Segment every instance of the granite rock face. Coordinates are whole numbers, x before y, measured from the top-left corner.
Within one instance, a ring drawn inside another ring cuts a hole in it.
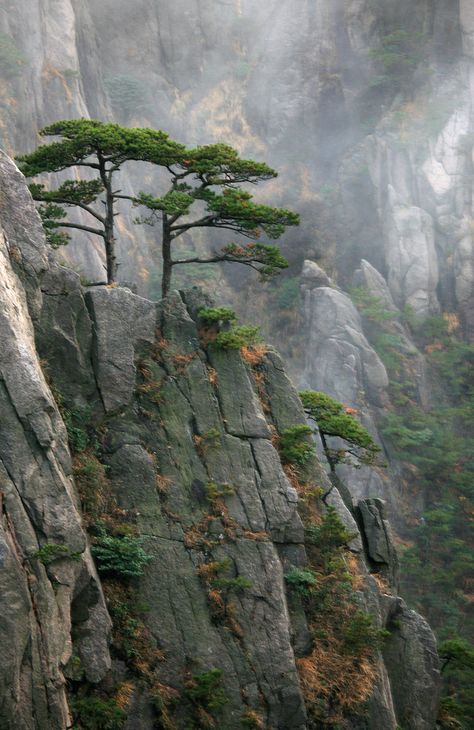
[[[381,360],[366,338],[360,316],[349,296],[337,288],[321,285],[321,276],[306,261],[302,281],[303,305],[306,330],[309,334],[305,350],[305,365],[301,382],[301,387],[324,391],[345,405],[357,410],[363,423],[377,439],[375,420],[376,411],[387,403],[388,376]],[[390,483],[372,468],[364,467],[356,470],[342,465],[340,471],[343,480],[350,484],[351,493],[355,499],[370,496],[378,496],[392,500]],[[310,272],[315,274],[310,278]]]
[[[417,613],[407,608],[401,599],[393,604],[389,618],[389,625],[395,624],[397,629],[389,638],[384,653],[384,659],[389,671],[390,684],[399,722],[403,726],[416,728],[422,730],[431,730],[434,726],[434,720],[439,699],[439,687],[427,678],[437,674],[439,670],[439,660],[437,659],[436,646],[432,633],[425,620]],[[396,668],[401,666],[406,669],[401,673]]]
[[[65,427],[46,379],[36,349],[32,316],[38,318],[43,303],[39,283],[48,268],[46,250],[39,220],[22,178],[11,161],[2,154],[0,168],[1,187],[4,192],[0,214],[1,234],[0,239],[0,411],[0,457],[2,566],[0,570],[0,610],[2,615],[1,642],[4,651],[0,674],[0,727],[65,728],[69,721],[64,675],[73,652],[81,663],[83,672],[93,683],[102,679],[110,667],[108,644],[110,624],[97,574],[91,558],[71,475],[71,464]],[[41,548],[61,545],[64,551],[78,554],[79,560],[58,559],[46,567],[40,558]],[[83,601],[81,622],[73,625],[71,608],[89,585],[94,587]]]
[[[2,239],[0,383],[0,466],[2,514],[0,526],[1,637],[4,660],[0,674],[0,727],[66,730],[72,722],[65,692],[65,676],[88,686],[108,687],[125,672],[121,660],[110,662],[108,647],[110,624],[100,584],[91,559],[73,481],[65,426],[37,355],[67,407],[86,409],[95,427],[107,478],[120,514],[126,515],[153,558],[135,587],[134,600],[149,607],[145,619],[150,643],[159,647],[161,659],[153,669],[153,684],[186,694],[189,678],[218,668],[226,701],[220,711],[221,727],[238,730],[244,717],[257,716],[265,728],[304,730],[310,727],[296,663],[306,654],[311,642],[303,613],[289,610],[284,575],[290,567],[305,565],[304,530],[298,510],[298,495],[284,470],[275,443],[275,433],[304,421],[304,412],[278,355],[270,350],[252,370],[236,352],[208,348],[197,313],[200,294],[174,292],[160,305],[143,299],[125,288],[94,288],[84,294],[77,275],[47,260],[42,240],[22,238],[38,220],[26,192],[19,211],[4,208],[0,222],[17,238],[18,254]],[[416,615],[407,614],[399,644],[396,621],[391,655],[394,664],[408,635],[410,646],[402,655],[406,666],[390,665],[379,656],[367,728],[395,728],[407,711],[400,683],[393,693],[388,677],[420,676],[410,689],[414,730],[434,725],[435,705],[417,708],[427,690],[436,698],[438,674],[430,631]],[[382,628],[400,604],[388,582],[386,592],[380,589],[370,571],[394,575],[394,558],[381,503],[360,506],[365,530],[348,546],[359,559],[363,578],[360,600]],[[158,720],[141,682],[131,684],[125,728],[151,730]],[[315,458],[310,477],[323,489],[325,504],[334,506],[351,531],[357,532],[356,522]],[[225,566],[227,591],[216,598],[205,579],[211,566]],[[187,727],[197,707],[183,701],[174,708],[176,727]],[[21,184],[15,166],[3,158],[2,188]],[[21,265],[31,243],[42,264],[34,275]],[[63,545],[62,557],[44,565],[41,547]],[[31,319],[25,289],[33,304],[35,328]]]

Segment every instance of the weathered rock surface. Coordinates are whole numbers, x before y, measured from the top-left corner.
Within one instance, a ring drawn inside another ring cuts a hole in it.
[[[154,343],[156,313],[154,304],[139,297],[124,289],[111,289],[104,287],[98,287],[87,293],[86,302],[90,311],[95,337],[94,359],[97,383],[105,411],[108,413],[128,404],[134,389],[136,376],[134,361],[135,349],[144,343]]]
[[[306,264],[306,274],[302,282],[305,329],[309,334],[305,350],[305,367],[303,372],[301,386],[326,392],[347,406],[357,409],[365,426],[377,437],[377,432],[374,420],[374,409],[381,408],[387,401],[388,378],[384,365],[366,338],[359,313],[348,295],[336,288],[319,285],[321,278],[318,272],[315,279],[309,279],[308,274],[311,269]],[[341,478],[349,484],[351,493],[355,499],[370,496],[381,496],[390,500],[390,484],[374,470],[366,467],[356,470],[342,466]]]
[[[362,287],[377,303],[381,313],[388,313],[389,317],[384,324],[385,330],[396,337],[397,351],[403,358],[403,366],[406,370],[407,377],[415,387],[420,403],[427,406],[430,401],[429,387],[426,375],[426,360],[415,345],[408,329],[403,323],[403,317],[401,311],[396,307],[386,281],[382,276],[369,262],[362,260],[359,268],[354,272],[353,283],[354,287]],[[363,330],[370,335],[370,322],[366,322]]]
[[[79,501],[73,486],[65,426],[41,369],[34,341],[34,331],[21,276],[33,302],[39,347],[53,381],[61,384],[68,403],[90,409],[92,422],[99,426],[102,456],[117,505],[140,533],[152,558],[136,588],[136,601],[148,605],[147,627],[163,658],[154,669],[153,680],[183,694],[190,676],[219,668],[227,703],[220,709],[222,727],[238,730],[246,713],[256,712],[265,727],[280,730],[304,730],[309,725],[295,660],[308,649],[309,638],[303,614],[290,615],[283,576],[290,565],[305,565],[304,532],[298,512],[298,495],[284,472],[272,434],[304,421],[303,409],[276,353],[270,351],[258,367],[256,380],[238,354],[203,347],[192,297],[174,293],[158,306],[124,289],[98,288],[84,296],[77,276],[42,256],[42,239],[36,245],[42,263],[35,275],[23,272],[23,237],[30,219],[38,225],[32,204],[25,193],[17,226],[15,209],[1,212],[16,237],[17,255],[2,241],[0,383],[0,474],[2,489],[0,564],[3,663],[0,672],[0,727],[18,726],[30,730],[64,730],[70,725],[64,680],[65,673],[94,684],[104,679],[110,665],[108,650],[109,620],[81,521]],[[435,698],[438,678],[436,660],[426,661],[433,646],[429,629],[410,613],[406,620],[411,646],[403,653],[407,676],[420,675],[412,690],[413,730],[434,719],[435,704],[417,709],[418,697],[429,690]],[[402,676],[403,668],[385,665],[380,656],[368,727],[375,729],[380,721],[393,730],[405,708],[402,696],[392,694],[387,675]],[[366,520],[367,534],[354,540],[350,548],[360,555],[365,540],[372,563],[394,564],[381,506]],[[380,627],[386,625],[395,596],[381,592],[362,561],[365,585],[360,596]],[[126,728],[151,730],[157,720],[139,683],[134,688]],[[357,531],[353,517],[315,459],[311,475],[351,530]],[[205,579],[206,565],[225,565],[229,581],[244,581],[240,589],[227,591],[217,604]],[[34,554],[46,544],[62,545],[80,557],[78,561],[66,556],[45,566]],[[4,159],[2,188],[21,183],[13,165]],[[176,708],[177,727],[189,726],[193,709],[184,702]],[[362,365],[384,374],[371,354],[359,357]],[[339,297],[356,325],[358,316],[340,292],[326,289]],[[366,344],[354,327],[353,342]],[[123,672],[120,662],[113,662],[113,672]],[[263,378],[266,393],[258,390]]]
[[[358,502],[358,512],[362,525],[362,532],[365,538],[367,559],[374,572],[379,572],[387,578],[389,585],[398,591],[399,575],[399,569],[398,560],[392,537],[390,525],[387,519],[383,501],[379,499],[368,499]]]
[[[66,728],[68,720],[64,673],[73,651],[81,663],[83,673],[92,683],[101,680],[110,667],[108,644],[110,624],[97,575],[89,551],[72,480],[66,430],[51,391],[45,379],[35,345],[34,331],[26,294],[34,317],[38,317],[42,303],[39,280],[48,267],[41,225],[21,176],[2,152],[0,168],[0,184],[2,191],[0,249],[0,481],[2,563],[0,573],[1,640],[3,659],[0,670],[0,727],[43,728]],[[59,545],[79,555],[79,560],[61,559],[45,567],[36,554],[45,545]],[[72,625],[71,606],[89,584],[96,587],[84,604],[80,624]],[[25,279],[24,287],[17,272]],[[72,630],[77,638],[72,641]]]
[[[432,633],[425,620],[418,614],[407,608],[402,600],[398,599],[391,607],[388,626],[395,626],[396,630],[391,633],[384,651],[384,657],[389,673],[393,699],[400,725],[421,730],[431,730],[434,726],[437,705],[439,701],[439,685],[428,679],[439,673],[439,662],[436,651],[436,645]],[[401,674],[397,667],[405,667]]]

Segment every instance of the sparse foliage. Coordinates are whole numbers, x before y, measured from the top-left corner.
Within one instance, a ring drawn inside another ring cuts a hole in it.
[[[53,190],[47,190],[43,184],[33,183],[30,188],[34,199],[41,203],[40,210],[49,242],[55,247],[68,241],[67,235],[57,229],[70,228],[80,230],[102,238],[104,243],[106,256],[107,283],[116,282],[118,267],[116,256],[115,221],[118,200],[124,197],[116,187],[116,176],[123,164],[128,161],[142,161],[165,167],[180,162],[185,155],[185,147],[169,139],[166,133],[157,130],[136,128],[132,129],[93,120],[77,119],[56,122],[39,131],[42,136],[62,137],[61,140],[40,146],[33,153],[17,157],[25,177],[35,177],[43,173],[55,173],[74,167],[84,167],[98,177],[91,180],[67,180]],[[66,208],[72,207],[84,212],[94,224],[75,222],[66,219]]]
[[[314,447],[310,438],[312,431],[310,427],[304,424],[297,424],[297,425],[284,429],[280,435],[280,453],[283,460],[288,463],[303,467],[315,452]]]
[[[299,394],[308,416],[316,425],[330,469],[333,473],[337,464],[343,462],[347,462],[352,455],[356,460],[356,464],[362,464],[373,465],[380,448],[374,441],[370,434],[358,421],[347,408],[327,394],[315,391],[304,391]],[[331,449],[325,437],[339,437],[349,444],[342,449]]]
[[[243,325],[219,333],[213,343],[212,342],[214,348],[226,350],[239,350],[244,347],[248,347],[257,344],[260,340],[258,333],[259,333],[259,326]]]
[[[254,241],[243,246],[232,243],[206,258],[198,256],[181,259],[172,257],[173,242],[185,233],[198,228],[208,228],[228,230],[248,238],[258,238],[264,234],[270,239],[278,239],[288,226],[299,225],[299,216],[288,210],[255,203],[251,194],[239,186],[248,183],[256,184],[276,177],[277,173],[266,164],[240,158],[236,150],[224,144],[214,144],[187,150],[186,157],[179,165],[170,166],[169,170],[172,175],[171,186],[162,197],[141,193],[134,200],[135,204],[144,206],[149,213],[138,221],[152,224],[157,220],[161,222],[163,271],[162,290],[164,296],[169,291],[173,266],[195,263],[203,264],[221,262],[240,263],[257,270],[265,278],[272,276],[289,265],[277,247]],[[196,207],[199,212],[192,214]]]

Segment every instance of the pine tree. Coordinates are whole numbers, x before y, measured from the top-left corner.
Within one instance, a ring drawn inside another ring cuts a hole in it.
[[[288,265],[277,247],[262,243],[258,240],[263,233],[270,239],[279,239],[286,227],[299,224],[298,215],[287,210],[255,203],[250,193],[239,186],[243,184],[254,184],[277,177],[277,173],[264,163],[241,159],[235,150],[222,143],[190,149],[170,139],[167,134],[159,130],[124,127],[92,120],[80,119],[56,122],[40,131],[41,136],[58,136],[63,139],[41,146],[32,153],[18,157],[22,171],[29,178],[44,173],[56,173],[71,168],[85,168],[97,175],[93,180],[70,179],[51,190],[39,183],[31,183],[30,189],[35,200],[41,203],[39,210],[49,243],[58,246],[68,242],[69,236],[60,229],[73,228],[101,237],[105,245],[107,284],[116,281],[118,265],[116,255],[115,222],[118,200],[128,200],[136,206],[144,206],[149,213],[138,222],[154,223],[160,219],[162,232],[161,249],[163,264],[162,295],[169,293],[173,266],[191,263],[233,262],[243,264],[257,270],[264,278],[272,276]],[[123,164],[129,161],[140,161],[159,166],[169,174],[172,183],[166,193],[159,198],[143,192],[130,196],[116,189],[115,179]],[[186,232],[196,228],[216,228],[229,230],[250,239],[258,239],[242,246],[232,242],[208,257],[173,258],[174,242]],[[67,220],[66,208],[77,207],[94,219],[94,225]],[[202,211],[193,217],[196,208]]]
[[[335,472],[336,465],[341,462],[346,462],[353,456],[356,460],[356,464],[373,465],[380,450],[367,430],[358,421],[351,412],[353,409],[346,408],[340,403],[325,393],[307,390],[299,393],[302,402],[307,416],[316,424],[326,458],[329,464],[331,472]],[[341,449],[331,449],[327,441],[327,437],[337,437],[343,439],[347,445]]]

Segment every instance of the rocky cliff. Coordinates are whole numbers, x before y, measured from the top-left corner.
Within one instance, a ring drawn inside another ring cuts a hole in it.
[[[1,564],[2,650],[0,726],[35,730],[100,727],[150,728],[221,727],[311,728],[339,723],[348,728],[434,728],[439,672],[434,639],[426,622],[397,599],[397,564],[382,502],[363,499],[351,514],[313,455],[301,470],[280,455],[277,445],[287,430],[305,421],[301,405],[275,351],[262,347],[243,353],[211,346],[216,334],[199,316],[202,294],[177,292],[157,305],[123,288],[81,287],[79,276],[48,257],[39,221],[21,175],[3,154],[0,165],[2,246],[1,303]],[[320,536],[336,518],[337,549]],[[332,580],[330,592],[316,593],[316,581]],[[138,559],[140,570],[124,574],[124,562]],[[342,631],[340,608],[354,635]],[[100,581],[90,554],[91,543],[101,574]]]

